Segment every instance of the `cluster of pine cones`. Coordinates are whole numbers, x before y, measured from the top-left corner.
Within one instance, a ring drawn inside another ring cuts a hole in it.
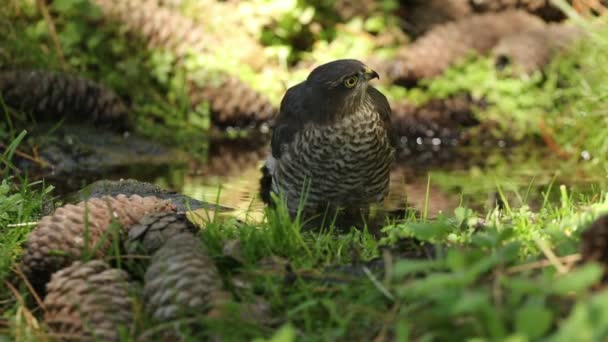
[[[230,297],[222,289],[222,280],[214,262],[197,236],[197,228],[189,222],[185,214],[177,213],[173,204],[152,196],[148,197],[117,195],[90,199],[73,205],[69,204],[59,208],[51,215],[43,217],[26,241],[20,267],[28,281],[39,294],[43,295],[44,321],[52,337],[61,340],[80,341],[89,340],[117,341],[125,337],[134,336],[134,313],[136,308],[137,284],[133,280],[142,270],[144,310],[152,320],[167,322],[186,317],[198,317],[219,306]],[[128,271],[110,266],[121,265]],[[196,328],[197,324],[189,324],[188,329]],[[171,329],[178,329],[180,324],[176,323]]]
[[[508,64],[518,65],[520,71],[528,73],[542,69],[556,52],[566,47],[582,34],[577,28],[560,24],[546,25],[546,21],[557,22],[565,19],[565,15],[548,0],[427,0],[403,0],[395,13],[402,21],[402,28],[416,38],[413,43],[398,49],[397,57],[383,61],[368,61],[382,76],[390,82],[402,85],[412,85],[421,80],[438,76],[448,67],[472,52],[484,54],[491,53],[495,56],[498,68]],[[181,59],[189,53],[206,53],[218,46],[220,36],[203,28],[200,23],[183,16],[176,8],[180,3],[152,0],[130,0],[118,3],[106,0],[94,0],[108,20],[119,23],[131,34],[147,42],[150,47],[167,49]],[[208,102],[213,124],[220,127],[250,127],[269,122],[278,110],[263,94],[254,90],[236,76],[221,74],[211,80],[188,80],[189,96],[193,105]],[[407,122],[422,126],[438,127],[434,135],[442,135],[443,122],[428,123],[433,118],[421,117],[420,113],[426,112],[425,108],[414,108],[401,102],[392,104],[397,108],[396,125],[400,134],[413,142],[422,136],[398,129]],[[378,1],[368,0],[360,1],[334,0],[333,8],[342,20],[349,20],[355,17],[367,18],[383,10]],[[251,41],[243,45],[243,50],[251,52],[241,60],[256,67],[256,63],[252,62],[251,55],[260,55],[260,45],[256,42]],[[451,107],[452,102],[446,101],[442,106],[448,112],[462,112],[462,105]],[[467,122],[456,122],[457,126],[464,126]],[[404,116],[408,111],[416,114]]]
[[[498,69],[512,63],[521,72],[530,73],[543,69],[556,53],[566,48],[583,35],[580,29],[559,22],[566,16],[548,0],[403,0],[394,14],[401,19],[403,29],[415,38],[412,43],[398,47],[396,56],[386,60],[367,60],[368,64],[379,72],[384,80],[397,85],[412,86],[423,80],[441,75],[445,69],[472,53],[493,55]],[[146,43],[148,47],[172,52],[176,59],[176,69],[184,66],[187,56],[208,54],[221,49],[239,50],[238,60],[256,70],[265,64],[263,48],[257,39],[237,30],[224,30],[213,32],[206,23],[187,17],[179,11],[180,1],[137,0],[90,0],[100,9],[105,21],[118,24],[126,33]],[[95,124],[116,125],[120,130],[130,126],[127,107],[116,94],[103,86],[71,75],[31,70],[0,71],[0,90],[6,103],[43,119],[55,119],[61,115],[80,122],[84,114]],[[215,70],[187,73],[186,86],[191,105],[208,104],[212,123],[219,128],[239,127],[243,128],[262,127],[271,121],[279,108],[264,94],[254,89],[237,76]],[[433,123],[431,118],[420,115],[427,112],[426,107],[418,107],[395,100],[392,104],[396,110],[395,123],[399,135],[411,141],[421,138],[420,129],[401,129],[412,123],[417,127],[432,127],[434,136],[443,135],[444,128],[466,126],[466,122],[450,121],[447,127],[444,119]],[[357,17],[367,18],[384,10],[376,1],[335,0],[334,7],[340,18],[347,20]],[[209,6],[208,11],[236,12],[237,2],[205,1],[202,6]],[[446,101],[440,106],[448,113],[464,111],[461,102]],[[227,15],[226,20],[233,20],[233,14]],[[472,111],[472,103],[466,111]]]
[[[566,48],[583,34],[579,28],[565,24],[547,24],[538,17],[521,10],[509,10],[501,12],[492,12],[473,15],[435,26],[425,34],[408,46],[399,49],[396,58],[383,62],[379,66],[389,78],[393,82],[407,86],[414,85],[421,80],[439,76],[450,66],[466,57],[470,53],[486,54],[491,53],[497,56],[497,61],[507,58],[514,64],[524,64],[524,71],[528,73],[540,70],[549,63],[555,53]],[[533,44],[528,42],[533,39]]]
[[[153,0],[90,0],[98,6],[107,20],[121,25],[129,34],[142,40],[152,49],[159,49],[171,52],[178,59],[178,63],[189,55],[197,54],[203,56],[222,49],[231,51],[240,62],[245,63],[256,69],[265,63],[263,48],[253,37],[249,37],[242,29],[232,30],[221,29],[217,32],[211,32],[212,28],[183,15],[170,4]],[[236,76],[217,71],[208,73],[188,73],[187,84],[191,105],[195,107],[202,103],[208,103],[213,123],[221,127],[251,127],[269,121],[277,109],[265,95],[257,91]],[[231,5],[208,0],[204,10],[219,12],[224,20],[221,27],[239,24],[230,12],[235,12]]]

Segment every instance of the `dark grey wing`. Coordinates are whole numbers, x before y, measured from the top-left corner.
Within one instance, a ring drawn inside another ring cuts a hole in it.
[[[303,126],[306,115],[305,100],[305,86],[303,82],[288,89],[281,102],[279,113],[274,123],[271,140],[272,155],[276,158],[280,158],[281,152],[281,146],[290,143],[293,139],[295,135]]]
[[[385,128],[387,131],[390,143],[391,143],[392,147],[396,148],[398,143],[398,138],[393,128],[392,121],[392,113],[389,102],[385,96],[379,91],[375,88],[370,86],[367,91],[371,97],[375,107],[384,123]]]

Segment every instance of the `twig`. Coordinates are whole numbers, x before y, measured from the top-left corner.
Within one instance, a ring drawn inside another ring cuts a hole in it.
[[[57,34],[54,22],[53,21],[48,10],[48,8],[44,0],[36,0],[37,5],[41,13],[44,18],[49,34],[54,45],[62,67],[62,69],[67,70],[67,65]]]
[[[570,154],[562,149],[555,141],[551,130],[546,124],[542,118],[539,121],[539,129],[542,137],[545,143],[549,149],[556,153],[558,157],[566,159],[570,157]]]
[[[512,274],[521,272],[531,270],[552,266],[554,264],[549,260],[542,260],[533,262],[521,265],[514,266],[507,269],[506,272],[508,274]],[[578,253],[570,255],[558,258],[558,259],[565,264],[570,265],[580,260],[581,260],[581,255]]]
[[[12,293],[15,297],[19,303],[20,307],[19,309],[22,310],[25,317],[29,326],[33,326],[36,329],[40,328],[39,327],[36,320],[32,314],[27,308],[25,304],[25,302],[23,298],[19,292],[10,282],[6,281],[5,282],[5,283],[7,287]]]
[[[567,273],[568,269],[563,265],[559,259],[555,254],[544,241],[539,238],[535,237],[534,240],[543,253],[560,274],[562,274]]]
[[[39,306],[46,314],[46,308],[44,304],[38,294],[33,287],[25,275],[19,267],[18,266],[16,267],[12,267],[13,272],[14,272],[21,278]]]
[[[377,289],[388,299],[392,301],[395,301],[394,297],[383,284],[381,284],[378,280],[366,266],[363,266],[362,269]]]
[[[29,155],[16,149],[15,148],[14,153],[17,155],[23,158],[31,161],[35,163],[40,165],[42,167],[52,167],[52,165],[45,161],[38,158],[39,157]],[[7,149],[8,147],[7,145],[0,143],[0,147]]]
[[[36,226],[39,223],[37,222],[23,222],[25,223],[8,224],[7,227],[10,228],[28,227]]]

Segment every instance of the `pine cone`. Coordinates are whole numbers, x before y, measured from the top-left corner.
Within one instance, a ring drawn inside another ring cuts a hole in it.
[[[0,94],[6,104],[16,109],[31,113],[40,120],[56,121],[64,117],[69,121],[82,123],[84,121],[114,127],[118,129],[128,129],[130,126],[127,108],[118,96],[112,91],[92,81],[67,74],[37,70],[6,70],[0,72]]]
[[[218,44],[217,38],[210,35],[199,28],[194,21],[183,16],[178,12],[160,6],[156,0],[92,0],[101,10],[104,15],[117,21],[132,34],[137,35],[147,42],[149,48],[157,48],[166,49],[172,52],[178,57],[184,57],[189,51],[196,52],[209,52]]]
[[[170,212],[159,212],[150,214],[145,216],[135,225],[130,228],[128,234],[128,238],[124,241],[125,249],[128,254],[134,254],[143,253],[146,255],[151,255],[161,248],[167,240],[176,235],[184,233],[196,234],[198,230],[187,218],[185,214],[181,214]]]
[[[409,0],[402,5],[400,17],[404,20],[406,30],[413,36],[418,36],[436,26],[448,22],[461,19],[468,16],[472,13],[471,7],[468,0]]]
[[[563,24],[551,24],[542,29],[538,29],[516,34],[505,37],[495,46],[492,53],[495,59],[495,65],[499,70],[511,64],[515,67],[517,71],[527,74],[543,69],[546,65],[550,63],[555,54],[556,54],[572,45],[575,41],[583,36],[583,30],[575,26]]]
[[[238,60],[253,66],[260,66],[264,64],[263,49],[261,45],[241,28],[230,30],[217,30],[218,24],[223,24],[228,27],[241,24],[243,20],[237,16],[236,8],[227,4],[220,4],[216,1],[198,2],[198,10],[204,10],[212,17],[204,22],[197,22],[183,15],[174,8],[165,7],[156,0],[92,0],[101,10],[105,16],[119,23],[131,34],[138,37],[148,44],[148,48],[169,50],[179,59],[183,58],[189,53],[213,53],[219,50],[230,51]],[[214,22],[214,17],[221,17],[221,21]]]
[[[148,312],[157,320],[162,321],[175,319],[189,313],[198,314],[206,312],[215,306],[215,295],[221,291],[222,282],[215,264],[198,238],[191,234],[180,234],[173,237],[154,255],[150,266],[145,275],[144,295]]]
[[[138,195],[132,195],[128,197],[124,195],[119,195],[114,197],[102,197],[102,199],[109,201],[114,211],[114,215],[122,227],[124,231],[128,231],[129,228],[140,221],[142,217],[151,213],[160,212],[175,212],[175,206],[166,201],[153,196],[146,197],[142,197]]]
[[[606,270],[608,271],[608,215],[603,215],[597,219],[582,233],[581,240],[581,256],[583,262],[598,262],[604,265]]]
[[[103,258],[110,248],[115,235],[108,230],[114,218],[122,225],[123,229],[130,227],[146,214],[159,211],[170,211],[174,210],[172,205],[155,197],[142,197],[135,195],[129,197],[119,195],[115,197],[94,198],[74,205],[69,204],[57,209],[53,215],[43,217],[39,222],[37,227],[30,235],[24,246],[25,251],[22,260],[23,271],[35,288],[42,290],[53,272],[81,258],[84,251],[95,252],[94,257]]]
[[[447,99],[434,99],[421,106],[416,106],[406,102],[399,102],[392,104],[392,124],[397,135],[401,137],[400,141],[405,152],[409,152],[424,150],[427,146],[454,145],[465,127],[469,127],[478,124],[472,110],[477,104],[467,95],[458,95]]]
[[[521,9],[538,16],[547,21],[559,21],[565,19],[566,15],[557,6],[553,5],[551,0],[469,0],[471,6],[475,12],[499,12],[514,9]]]
[[[541,20],[523,11],[506,11],[501,13],[492,13],[476,15],[435,27],[425,35],[410,45],[401,50],[395,60],[390,62],[387,72],[390,79],[408,85],[415,83],[420,79],[436,77],[452,64],[472,52],[486,53],[492,49],[502,37],[512,34],[542,28],[544,24]]]
[[[209,80],[200,85],[199,82],[191,82],[190,89],[190,95],[193,106],[203,102],[208,102],[210,107],[212,117],[212,121],[221,127],[227,127],[231,126],[244,127],[268,122],[275,114],[277,110],[264,95],[256,91],[237,78],[223,74],[214,80]]]
[[[128,332],[133,321],[132,303],[129,297],[128,273],[118,269],[113,269],[104,262],[95,260],[86,263],[75,262],[70,266],[54,273],[47,287],[48,293],[44,300],[46,310],[44,320],[58,340],[75,341],[120,341],[120,330]]]

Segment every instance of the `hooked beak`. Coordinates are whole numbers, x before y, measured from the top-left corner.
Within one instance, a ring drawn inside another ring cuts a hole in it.
[[[371,79],[375,78],[379,79],[379,76],[377,72],[366,66],[364,71],[363,74],[363,75],[367,81],[371,80]]]

